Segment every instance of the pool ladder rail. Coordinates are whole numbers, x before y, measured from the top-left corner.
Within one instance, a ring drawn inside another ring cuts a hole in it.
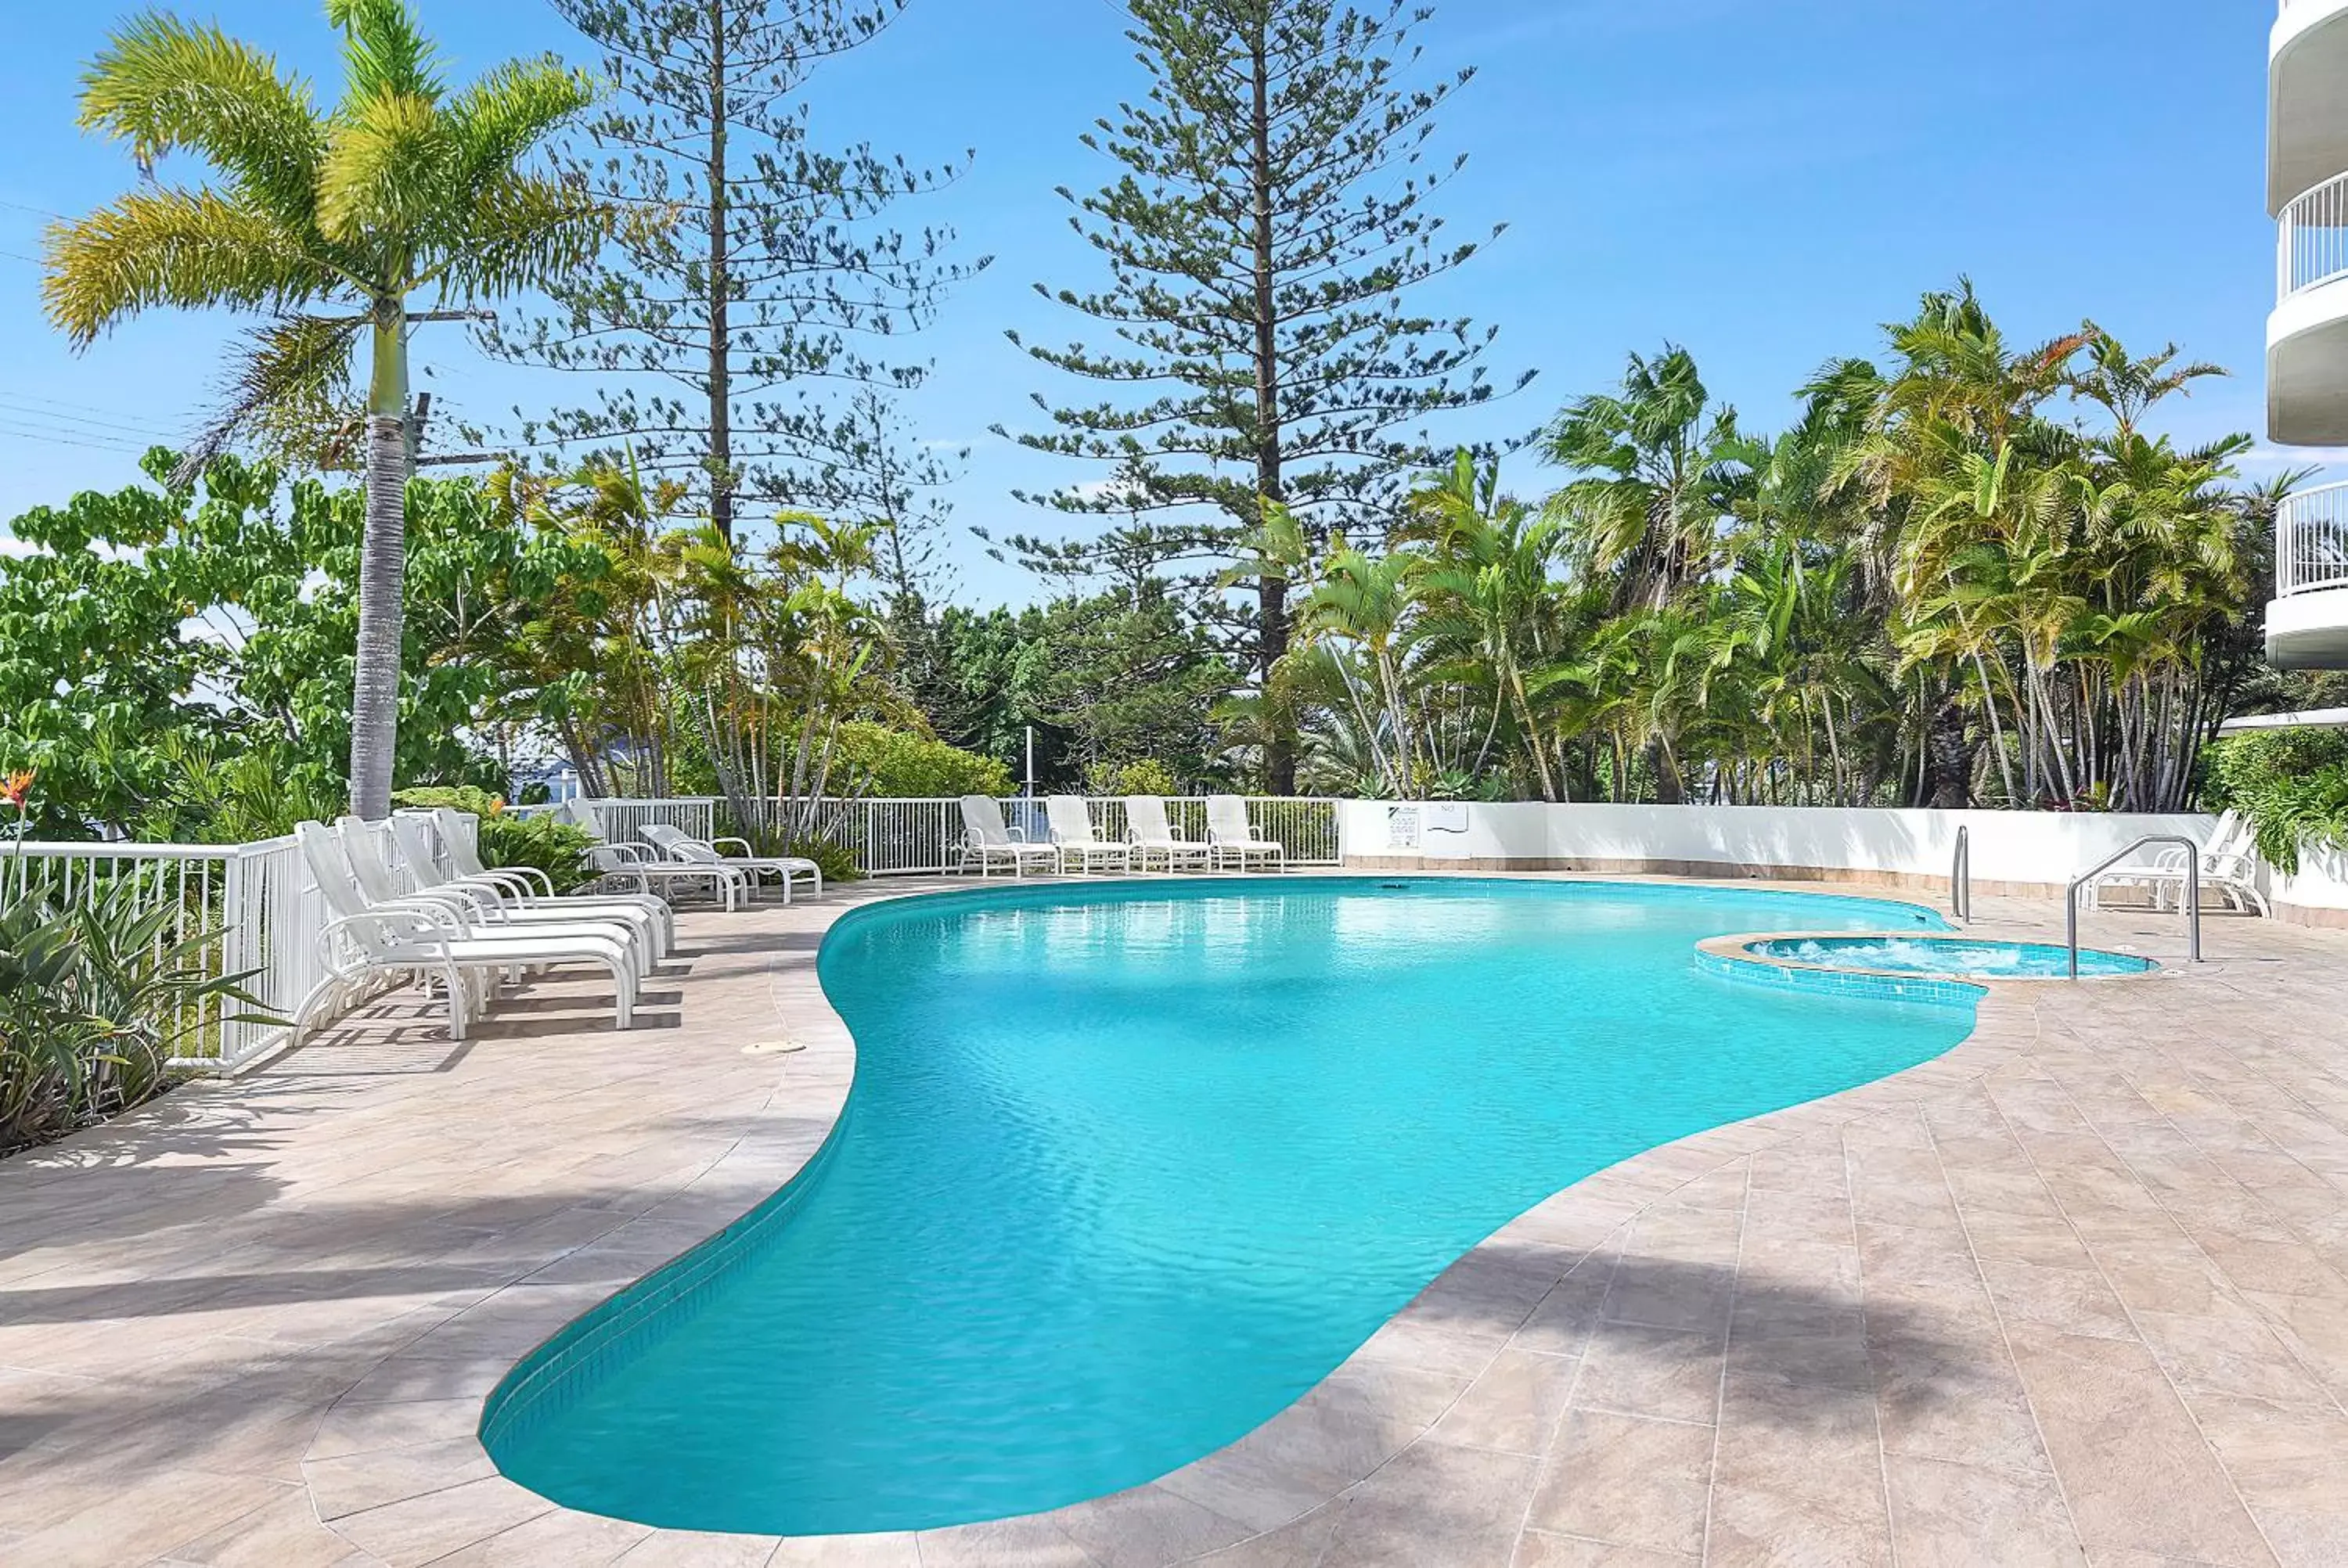
[[[2068,979],[2078,979],[2077,901],[2082,887],[2136,852],[2156,845],[2182,847],[2186,853],[2187,894],[2183,904],[2188,927],[2189,962],[2202,963],[2200,934],[2200,861],[2204,847],[2199,843],[2183,835],[2146,835],[2071,879],[2066,891],[2065,907],[2066,944],[2068,950]]]
[[[1950,897],[1953,916],[1961,926],[1970,925],[1972,918],[1971,862],[1969,827],[1961,825],[1957,831],[1951,878]]]

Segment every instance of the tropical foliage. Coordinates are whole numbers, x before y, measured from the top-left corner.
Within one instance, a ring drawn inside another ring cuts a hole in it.
[[[583,827],[551,813],[517,815],[508,812],[503,798],[478,786],[421,786],[396,792],[392,799],[395,808],[424,810],[448,808],[473,815],[477,820],[476,851],[488,868],[530,867],[545,873],[557,894],[572,891],[594,878],[586,856],[595,840]]]
[[[2249,820],[2260,856],[2285,872],[2297,873],[2304,845],[2348,851],[2348,733],[2333,730],[2293,730],[2240,735],[2223,740],[2211,748],[2208,804],[2211,809],[2236,809]]]
[[[83,77],[80,124],[126,144],[143,176],[175,150],[194,154],[215,177],[201,188],[142,186],[85,218],[51,230],[44,293],[51,320],[81,350],[118,323],[151,309],[221,307],[265,316],[232,374],[230,402],[178,477],[192,480],[209,456],[249,423],[261,422],[275,445],[317,461],[350,447],[351,361],[364,336],[370,365],[364,404],[366,518],[350,733],[351,797],[363,814],[383,815],[392,785],[400,691],[404,489],[414,470],[407,339],[417,323],[469,314],[476,302],[555,281],[592,258],[606,229],[604,206],[574,185],[526,171],[520,165],[541,138],[592,100],[590,84],[550,60],[509,63],[452,92],[406,0],[327,0],[326,17],[344,35],[345,96],[331,111],[319,110],[307,83],[280,70],[272,56],[211,26],[147,11],[118,30]]]
[[[328,0],[345,68],[334,108],[251,46],[157,12],[125,24],[88,71],[81,118],[139,161],[193,152],[207,183],[140,189],[50,235],[46,302],[77,346],[149,308],[221,305],[262,318],[219,423],[190,453],[149,455],[149,485],[27,513],[0,569],[0,764],[41,771],[30,834],[249,838],[417,785],[510,792],[560,762],[592,794],[722,795],[737,826],[781,844],[817,841],[828,796],[1122,784],[1490,798],[2171,809],[2193,801],[2218,718],[2289,697],[2259,666],[2250,616],[2282,482],[2243,487],[2239,439],[2187,446],[2160,432],[2208,365],[2131,351],[2090,321],[2044,343],[2012,341],[1967,285],[1925,296],[1870,359],[1828,360],[1774,435],[1710,396],[1693,354],[1666,344],[1519,442],[1447,457],[1418,424],[1487,402],[1485,327],[1414,303],[1480,247],[1438,236],[1431,128],[1468,71],[1411,83],[1426,8],[1388,0],[1150,0],[1129,8],[1149,91],[1090,139],[1117,167],[1110,185],[1067,200],[1108,275],[1093,292],[1046,288],[1101,336],[1031,353],[1108,400],[1055,411],[1028,448],[1106,464],[1107,481],[1030,499],[1110,522],[1077,541],[1003,540],[1039,575],[1039,603],[991,610],[933,602],[937,512],[893,399],[922,369],[859,343],[924,324],[958,275],[943,231],[900,235],[887,210],[941,179],[860,146],[820,151],[807,99],[820,64],[892,26],[902,5],[560,4],[612,77],[608,105],[540,157],[591,91],[554,61],[514,62],[451,87],[405,0]],[[596,456],[558,473],[510,455],[482,479],[416,479],[423,420],[406,379],[411,331],[518,288],[551,299],[554,313],[495,341],[522,361],[592,374],[597,408],[520,417],[537,436]],[[366,485],[324,482],[365,434]]]
[[[12,864],[11,896],[0,907],[0,1156],[143,1102],[170,1086],[169,1061],[227,1017],[261,1018],[253,999],[242,988],[246,975],[220,975],[207,958],[217,934],[200,930],[180,937],[181,909],[133,877],[68,902],[53,901],[27,861]]]
[[[1678,347],[1632,359],[1620,389],[1570,403],[1540,441],[1565,482],[1538,503],[1506,495],[1496,466],[1466,454],[1411,493],[1379,540],[1337,538],[1317,551],[1286,508],[1272,507],[1250,548],[1299,579],[1298,644],[1262,698],[1306,713],[1310,776],[1321,788],[1574,799],[2179,809],[2192,797],[2199,753],[2252,666],[2245,619],[2260,567],[2275,496],[2231,485],[2244,437],[2187,449],[2145,428],[2147,411],[2214,370],[2165,351],[2139,359],[2092,323],[2045,345],[2012,346],[1968,288],[1925,297],[1914,319],[1887,328],[1889,362],[1832,361],[1806,389],[1799,421],[1774,438],[1753,434],[1708,397],[1693,358]]]

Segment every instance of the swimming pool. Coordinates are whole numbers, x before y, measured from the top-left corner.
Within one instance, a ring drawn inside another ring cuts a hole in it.
[[[1944,929],[1928,911],[1880,901],[1807,895],[1564,882],[1313,878],[1056,886],[892,901],[843,916],[819,954],[823,987],[858,1040],[858,1078],[841,1122],[815,1166],[753,1219],[597,1310],[516,1369],[489,1401],[482,1439],[506,1475],[568,1506],[669,1527],[791,1534],[915,1529],[1036,1512],[1146,1482],[1240,1438],[1311,1389],[1454,1259],[1506,1221],[1582,1176],[1683,1134],[1846,1089],[1933,1058],[1971,1031],[1972,1008],[1775,992],[1717,981],[1693,962],[1696,940],[1737,931]]]
[[[1749,943],[1749,951],[1760,956],[1801,963],[1901,974],[2000,979],[2059,979],[2068,974],[2068,949],[2059,945],[1938,938],[1880,937],[1814,938],[1807,938]],[[2078,972],[2083,978],[2144,974],[2157,967],[2150,960],[2125,954],[2084,948],[2078,954]]]

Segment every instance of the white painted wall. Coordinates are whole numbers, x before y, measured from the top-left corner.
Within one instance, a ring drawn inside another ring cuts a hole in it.
[[[1394,843],[1393,803],[1356,801],[1340,804],[1340,841],[1344,857],[1419,856],[1429,862],[1495,860],[1676,861],[1947,877],[1959,828],[1969,827],[1974,880],[2056,885],[2148,833],[2180,834],[2205,844],[2215,827],[2209,816],[1872,809],[1513,804],[1421,804],[1416,808],[1416,846]]]
[[[2348,913],[2348,855],[2338,850],[2302,843],[2299,873],[2289,875],[2262,865],[2263,890],[2275,904],[2309,909]]]

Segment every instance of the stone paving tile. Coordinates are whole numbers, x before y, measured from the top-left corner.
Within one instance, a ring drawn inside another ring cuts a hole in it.
[[[1622,1546],[1691,1555],[1703,1551],[1717,1432],[1711,1424],[1673,1422],[1578,1409],[1566,1419],[1550,1450],[1525,1522],[1535,1529]]]
[[[844,907],[918,887],[862,886],[816,904],[683,920],[681,959],[653,984],[660,1030],[620,1037],[601,1025],[591,985],[534,985],[464,1048],[399,995],[242,1082],[195,1086],[102,1128],[0,1164],[0,1558],[48,1564],[806,1563],[920,1568],[961,1563],[1332,1568],[1353,1563],[1653,1565],[1758,1561],[2004,1563],[2348,1563],[2348,934],[2213,920],[2211,966],[2135,982],[1999,988],[1955,1052],[1890,1081],[1649,1151],[1538,1205],[1446,1272],[1319,1389],[1243,1440],[1148,1486],[1043,1516],[932,1532],[798,1542],[653,1529],[564,1511],[494,1474],[474,1437],[481,1396],[544,1334],[754,1206],[819,1146],[853,1078],[853,1046],[812,979],[814,938]],[[2176,959],[2170,918],[2092,916],[2088,938]],[[1983,928],[2044,938],[2059,908],[1985,898]],[[745,1043],[788,1036],[804,1050],[746,1055]]]

